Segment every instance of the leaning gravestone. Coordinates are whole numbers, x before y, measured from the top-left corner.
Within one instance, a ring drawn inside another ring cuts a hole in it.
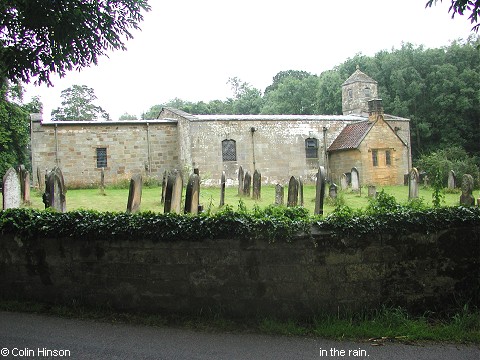
[[[238,194],[239,196],[243,196],[244,194],[244,171],[242,167],[242,166],[239,167],[238,176]]]
[[[333,183],[331,185],[330,183],[329,192],[329,197],[333,199],[336,199],[337,197],[337,185]]]
[[[243,191],[243,195],[249,197],[251,192],[251,186],[252,178],[249,172],[248,171],[245,173],[243,185],[244,190]]]
[[[409,197],[408,195],[409,200],[411,199],[418,198],[418,194],[419,182],[420,178],[418,170],[416,168],[412,168],[410,172],[409,173]]]
[[[164,210],[165,213],[173,212],[179,214],[181,213],[181,201],[183,185],[183,181],[181,175],[178,171],[173,171],[168,177],[165,195],[165,199]]]
[[[226,175],[224,171],[223,170],[221,178],[220,191],[220,205],[218,206],[223,207],[225,204],[225,193],[226,179]]]
[[[3,185],[2,189],[3,195],[3,209],[16,208],[21,207],[21,188],[20,179],[17,173],[14,168],[9,168],[3,177]]]
[[[142,175],[136,174],[131,178],[130,183],[128,200],[127,205],[127,213],[135,213],[140,210],[142,191]]]
[[[452,170],[450,170],[448,176],[448,189],[455,189],[456,187],[456,176],[454,171]]]
[[[360,187],[359,174],[358,170],[355,167],[351,169],[351,182],[352,190],[355,191],[359,191]]]
[[[474,183],[473,177],[469,174],[464,174],[462,178],[462,193],[460,199],[460,205],[465,206],[474,206],[475,204],[475,199],[472,194]]]
[[[275,191],[275,205],[283,205],[284,203],[284,189],[282,185],[278,184],[276,184]]]
[[[45,191],[43,195],[43,201],[45,205],[45,208],[52,208],[57,211],[62,212],[66,212],[66,189],[62,172],[59,167],[55,167],[51,172],[46,175],[45,187]]]
[[[348,187],[348,179],[347,174],[343,173],[340,180],[340,185],[342,190],[346,190]]]
[[[325,192],[326,174],[325,170],[323,166],[320,166],[318,171],[317,173],[316,186],[316,190],[315,205],[314,214],[319,215],[323,215],[323,208]]]
[[[290,179],[288,187],[287,207],[293,207],[298,205],[298,194],[299,182],[293,175]]]
[[[198,214],[199,203],[200,183],[200,176],[194,173],[190,177],[187,185],[185,199],[185,204],[184,213]]]
[[[259,171],[257,170],[256,169],[253,175],[253,187],[252,198],[255,200],[259,200],[261,197],[261,175]]]

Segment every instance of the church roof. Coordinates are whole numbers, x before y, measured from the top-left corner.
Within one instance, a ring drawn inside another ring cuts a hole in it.
[[[347,125],[338,136],[332,143],[328,149],[328,151],[335,151],[355,149],[359,146],[361,142],[365,137],[373,125],[375,123],[368,121],[359,122]]]
[[[356,70],[342,85],[342,86],[357,82],[372,83],[376,84],[378,82],[373,79],[361,71],[360,71],[358,66],[357,66]]]

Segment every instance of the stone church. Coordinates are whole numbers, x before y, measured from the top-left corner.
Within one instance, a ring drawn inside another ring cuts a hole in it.
[[[342,174],[350,172],[354,167],[358,170],[361,184],[389,185],[403,184],[403,178],[411,166],[410,132],[409,119],[384,114],[381,101],[378,97],[377,82],[358,69],[342,85],[342,105],[343,115],[194,115],[172,108],[163,108],[156,120],[112,121],[44,121],[39,114],[33,114],[31,128],[32,168],[33,172],[44,172],[58,166],[62,169],[67,187],[90,186],[100,182],[100,172],[103,167],[106,184],[131,178],[135,174],[160,178],[165,170],[179,169],[185,174],[198,167],[203,182],[212,185],[219,184],[222,172],[226,174],[227,182],[232,184],[236,181],[239,165],[252,174],[257,169],[262,175],[262,182],[286,184],[291,176],[301,176],[306,183],[314,181],[319,166],[324,166],[329,180],[338,183]]]

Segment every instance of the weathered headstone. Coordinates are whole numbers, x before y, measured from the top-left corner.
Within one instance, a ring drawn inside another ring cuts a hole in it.
[[[247,171],[245,174],[243,184],[243,195],[249,197],[251,192],[251,186],[252,178],[249,172]]]
[[[275,191],[275,205],[284,205],[284,189],[282,185],[278,184],[276,184]]]
[[[450,170],[448,176],[448,189],[455,189],[456,187],[456,176],[454,171],[452,170]]]
[[[244,171],[242,167],[242,166],[239,167],[238,176],[238,194],[239,196],[243,196],[244,194]]]
[[[355,191],[359,191],[360,189],[359,171],[355,167],[351,169],[351,182],[352,190]]]
[[[21,202],[24,204],[30,204],[30,176],[24,165],[19,165],[17,168],[17,173],[19,177],[20,181],[21,193]]]
[[[143,184],[142,183],[142,176],[138,174],[131,177],[130,183],[128,199],[127,206],[127,213],[135,213],[139,211],[141,203],[142,191]]]
[[[298,205],[298,191],[299,183],[297,179],[293,176],[290,179],[288,187],[287,207],[293,207]]]
[[[316,186],[316,190],[315,205],[314,214],[319,215],[323,215],[323,208],[325,192],[326,174],[325,170],[323,166],[320,166],[318,171],[317,173]]]
[[[342,190],[346,190],[348,187],[348,181],[347,174],[343,173],[341,176],[340,181],[340,185]]]
[[[301,177],[299,177],[298,180],[298,189],[299,205],[303,207],[304,205],[304,190],[303,181]]]
[[[165,195],[167,183],[168,177],[168,172],[166,169],[163,173],[162,179],[161,190],[162,188],[161,199],[161,204],[164,204],[165,202]]]
[[[218,206],[223,207],[225,204],[225,193],[226,179],[226,175],[224,171],[222,173],[220,187],[220,205]]]
[[[37,167],[36,174],[38,186],[39,191],[43,192],[44,191],[44,187],[45,183],[44,176],[42,176],[42,172],[40,169],[40,167]]]
[[[474,182],[473,177],[469,174],[464,174],[462,178],[462,193],[460,199],[460,205],[465,206],[474,206],[475,204],[475,199],[472,194],[473,190]]]
[[[164,212],[167,213],[172,212],[180,214],[181,212],[181,201],[183,185],[183,181],[181,175],[178,171],[174,171],[169,174],[167,181],[165,196]]]
[[[43,195],[43,201],[45,205],[45,208],[52,208],[60,212],[66,212],[66,189],[62,172],[59,167],[55,167],[51,172],[46,175],[45,187],[45,191]]]
[[[255,200],[259,200],[261,197],[261,173],[257,170],[255,170],[253,176],[253,187],[252,198]]]
[[[101,195],[105,195],[105,172],[103,167],[101,168],[100,179],[100,191]]]
[[[16,208],[21,207],[21,187],[19,175],[17,173],[14,168],[9,168],[3,177],[3,185],[2,189],[3,195],[3,209]]]
[[[372,198],[376,197],[377,192],[376,191],[376,186],[372,185],[369,185],[368,188],[368,197],[372,197]]]
[[[409,194],[408,198],[411,199],[418,198],[419,179],[420,179],[418,170],[416,168],[412,168],[409,173]]]
[[[336,200],[338,193],[337,185],[333,183],[329,185],[329,197]]]
[[[200,176],[194,173],[190,177],[186,188],[185,205],[184,212],[187,213],[198,214],[199,204],[200,182]]]

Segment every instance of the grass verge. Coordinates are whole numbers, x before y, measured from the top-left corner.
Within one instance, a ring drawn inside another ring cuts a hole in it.
[[[255,333],[288,336],[311,336],[341,340],[369,341],[376,345],[386,342],[414,343],[427,341],[432,342],[443,342],[465,344],[480,344],[480,309],[473,310],[465,306],[447,316],[437,317],[431,314],[413,317],[408,314],[404,309],[383,307],[379,310],[338,316],[326,315],[320,315],[307,321],[281,320],[270,318],[244,319],[228,319],[216,313],[210,312],[197,315],[165,315],[138,313],[120,312],[107,308],[94,308],[75,305],[69,306],[43,304],[34,302],[12,301],[2,300],[0,304],[0,310],[5,311],[31,313],[94,321],[162,327],[166,326],[190,329],[198,331],[248,333]]]

